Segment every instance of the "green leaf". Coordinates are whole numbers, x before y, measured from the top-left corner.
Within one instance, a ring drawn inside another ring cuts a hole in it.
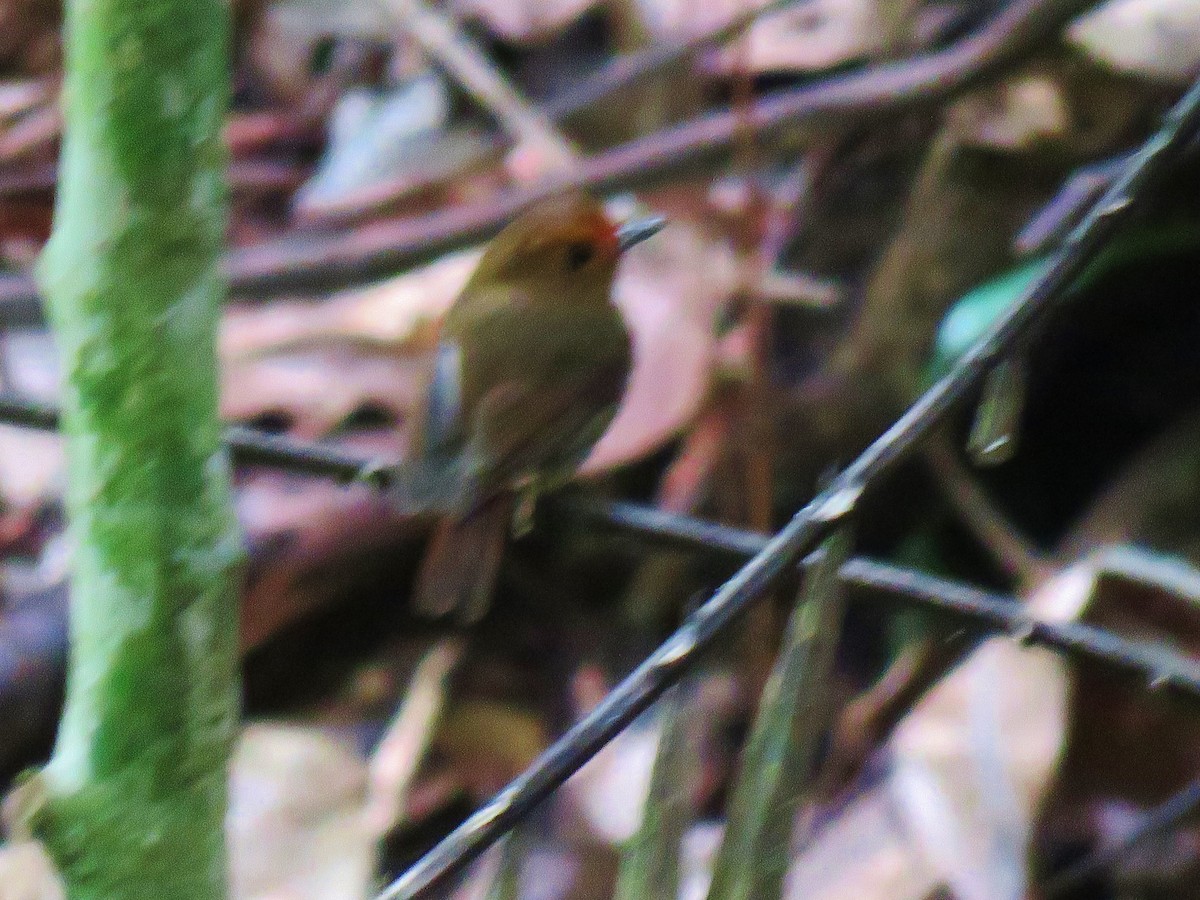
[[[783,646],[765,690],[731,799],[724,838],[715,860],[708,900],[771,900],[779,897],[790,858],[790,841],[797,811],[807,798],[815,769],[819,742],[826,729],[829,711],[825,690],[841,630],[844,611],[844,593],[838,572],[852,549],[849,533],[844,529],[829,537],[806,573],[797,606],[790,619]]]
[[[1044,257],[1020,265],[968,292],[953,305],[943,319],[935,339],[934,355],[929,368],[929,381],[934,380],[946,374],[954,363],[1010,308],[1050,265],[1051,257]],[[1200,248],[1200,224],[1192,221],[1177,221],[1150,224],[1119,237],[1082,273],[1072,290],[1076,295],[1083,292],[1116,269],[1132,262],[1159,258]]]
[[[977,465],[998,465],[1011,459],[1016,451],[1020,421],[1024,406],[1027,376],[1024,356],[1015,356],[998,363],[986,379],[967,444],[967,452]]]
[[[691,789],[699,763],[697,744],[694,729],[689,726],[690,680],[676,686],[660,704],[660,734],[656,757],[638,831],[622,849],[615,900],[676,900],[679,894],[680,850],[684,833],[693,815]]]
[[[526,841],[525,827],[519,824],[504,839],[499,848],[500,856],[498,867],[486,894],[486,900],[520,900],[520,879],[522,864],[526,854]]]

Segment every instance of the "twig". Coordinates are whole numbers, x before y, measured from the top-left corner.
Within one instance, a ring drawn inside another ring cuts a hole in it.
[[[982,30],[947,49],[901,62],[881,65],[760,99],[747,126],[765,137],[784,129],[797,130],[843,116],[881,115],[941,99],[969,87],[986,74],[1026,54],[1094,0],[1018,0]],[[541,185],[506,192],[487,204],[444,210],[404,221],[375,226],[365,233],[328,237],[304,246],[285,240],[233,253],[227,267],[234,292],[245,294],[328,289],[384,276],[490,236],[519,210],[546,192]],[[584,160],[571,184],[598,192],[626,189],[721,155],[731,147],[738,129],[738,113],[724,109]]]
[[[961,519],[1006,574],[1025,586],[1031,586],[1040,580],[1046,569],[1045,561],[1034,545],[998,510],[967,468],[959,461],[947,438],[940,436],[930,440],[923,449],[923,454],[934,476],[937,487]]]
[[[1014,598],[988,593],[972,587],[873,561],[859,558],[850,560],[842,567],[841,575],[850,586],[878,592],[888,600],[904,602],[959,623],[973,630],[981,629],[1006,635],[1024,646],[1037,646],[1053,650],[1074,661],[1098,665],[1138,681],[1157,693],[1200,706],[1200,664],[1153,643],[1125,638],[1098,627],[1082,623],[1051,623],[1031,617]]]
[[[974,627],[986,627],[1009,633],[1027,643],[1044,646],[1141,675],[1158,688],[1169,687],[1200,700],[1200,677],[1186,673],[1193,666],[1155,648],[1138,649],[1138,645],[1089,626],[1058,626],[1034,622],[1009,599],[883,564],[853,559],[842,568],[842,576],[855,586],[880,590],[903,598],[931,610],[958,617]],[[756,559],[777,542],[765,535],[628,503],[560,503],[553,513],[570,515],[579,521],[649,538],[666,545],[724,555],[734,559]],[[226,430],[226,442],[237,462],[272,466],[302,473],[332,477],[345,481],[366,478],[384,466],[344,451],[234,427]],[[16,398],[0,391],[0,422],[43,430],[56,430],[59,413],[50,406]],[[718,594],[727,592],[734,579]]]
[[[1200,81],[1190,89],[1079,226],[1033,284],[975,346],[903,416],[773,538],[644,510],[635,515],[626,507],[620,517],[625,527],[685,543],[690,542],[753,558],[583,720],[553,745],[527,772],[494,798],[380,896],[384,898],[423,896],[468,863],[549,794],[676,681],[701,651],[710,646],[732,621],[808,549],[851,511],[861,494],[909,454],[986,375],[1064,296],[1069,285],[1133,213],[1138,197],[1161,177],[1166,167],[1200,124]],[[1032,621],[1004,601],[961,587],[954,602],[936,603],[930,588],[946,583],[870,564],[877,575],[891,571],[888,589],[907,591],[914,601],[952,610],[975,623],[1004,629],[1021,639],[1105,662],[1151,679],[1152,686],[1200,699],[1200,677],[1174,655],[1146,649],[1088,626],[1056,626]],[[355,478],[376,468],[353,456],[277,438],[265,440],[233,433],[230,445],[241,457],[262,462],[300,464],[302,471]],[[0,406],[0,417],[35,427],[54,427],[58,417],[45,406],[6,400]],[[850,577],[866,578],[862,564],[850,567]]]
[[[401,704],[372,755],[368,769],[367,803],[362,816],[370,833],[378,840],[407,817],[407,804],[412,782],[425,758],[446,704],[448,681],[463,656],[463,642],[454,638],[445,638],[426,651],[413,673]]]
[[[579,84],[548,100],[545,105],[550,116],[556,119],[561,119],[593,105],[623,89],[627,88],[704,50],[731,41],[761,18],[800,3],[805,0],[771,0],[760,5],[743,11],[722,26],[678,44],[655,46],[640,52],[624,55],[612,60]]]
[[[381,478],[388,465],[385,461],[367,459],[334,447],[296,440],[237,426],[226,428],[225,443],[235,461],[241,464],[269,466],[297,473],[333,478],[345,482]],[[0,391],[0,422],[42,430],[57,430],[59,426],[59,412],[55,407]]]
[[[977,343],[887,431],[800,512],[642,664],[627,677],[593,711],[552,745],[534,764],[379,895],[379,899],[426,897],[468,864],[552,792],[683,675],[688,666],[723,633],[729,624],[761,595],[811,547],[852,512],[861,494],[902,461],[1030,330],[1039,319],[1057,305],[1074,279],[1130,216],[1139,195],[1162,176],[1166,163],[1176,155],[1200,124],[1200,80],[1170,112],[1160,130],[1149,139],[1117,181],[1067,239],[1041,275]],[[1123,647],[1102,646],[1115,637],[1077,625],[1102,653],[1153,675],[1154,686],[1200,697],[1200,678],[1187,667],[1165,668],[1163,654],[1125,660]],[[1007,620],[1002,608],[973,610],[998,624],[1019,625],[1022,640],[1057,641],[1063,629],[1027,619]],[[1078,644],[1068,641],[1063,651]]]
[[[943,50],[830,78],[762,98],[756,105],[750,127],[765,136],[787,129],[797,131],[841,118],[888,115],[955,95],[992,73],[1024,57],[1095,0],[1018,0],[976,33]],[[521,209],[544,194],[545,187],[534,185],[506,191],[488,202],[438,210],[430,214],[321,237],[290,237],[232,251],[226,258],[225,268],[233,293],[252,297],[331,290],[389,276],[491,236]],[[572,184],[599,193],[627,189],[721,156],[730,148],[738,125],[735,112],[717,111],[583,160]],[[0,276],[0,323],[39,321],[36,289],[28,276]]]
[[[1200,812],[1200,779],[1188,785],[1166,801],[1149,812],[1129,835],[1111,844],[1103,846],[1048,880],[1042,888],[1041,894],[1049,900],[1063,896],[1078,889],[1106,870],[1111,868],[1148,840],[1169,833]]]
[[[1058,624],[1041,622],[1025,614],[1016,600],[898,567],[863,559],[852,559],[840,568],[840,576],[849,587],[877,592],[885,598],[947,617],[973,630],[985,629],[1005,633],[1023,644],[1051,649],[1078,661],[1098,665],[1136,677],[1154,689],[1200,705],[1200,666],[1156,645],[1131,641],[1095,627],[1076,623]],[[669,545],[744,559],[758,556],[772,542],[768,536],[729,526],[697,520],[634,504],[559,503],[556,512],[577,517],[581,522],[609,527]],[[0,421],[42,429],[53,429],[58,421],[55,412],[41,405],[12,401],[0,394]],[[303,470],[347,479],[372,467],[365,459],[331,453],[328,462],[318,462]],[[319,459],[312,446],[288,441],[255,458],[268,464],[283,462],[288,469],[295,460]],[[602,707],[610,726],[619,731],[610,698]],[[263,442],[255,437],[249,444],[259,448]],[[561,740],[550,752],[561,753]],[[234,443],[235,453],[247,443]],[[695,653],[682,648],[688,659]],[[618,690],[631,690],[625,682]],[[668,655],[666,664],[677,665]],[[619,720],[624,725],[635,716]]]
[[[361,481],[385,482],[390,461],[370,460],[334,447],[296,440],[281,436],[265,434],[256,430],[235,426],[226,429],[225,442],[235,462],[241,464],[266,466],[304,474],[331,477],[344,482]]]
[[[425,52],[444,69],[487,110],[493,115],[515,143],[534,148],[561,174],[570,175],[577,166],[577,154],[571,145],[558,131],[549,117],[519,94],[496,69],[481,50],[441,13],[419,0],[377,0],[385,5]]]
[[[1169,688],[1200,703],[1200,666],[1155,645],[1130,641],[1089,625],[1042,623],[1023,612],[1018,600],[898,567],[856,558],[842,566],[841,575],[850,586],[879,592],[891,598],[958,621],[973,631],[984,629],[1006,633],[1025,644],[1055,649],[1070,657],[1121,670],[1144,681],[1155,690]],[[734,559],[756,558],[772,542],[768,536],[724,525],[692,519],[629,503],[571,503],[563,510],[581,522],[608,527],[677,547],[721,554]]]

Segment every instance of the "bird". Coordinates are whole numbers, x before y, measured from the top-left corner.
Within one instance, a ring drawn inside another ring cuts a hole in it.
[[[620,257],[626,250],[657,233],[667,223],[660,217],[637,218],[617,225],[593,196],[583,192],[560,192],[530,206],[488,242],[479,263],[443,320],[417,420],[409,469],[410,498],[439,512],[415,581],[411,606],[419,616],[438,618],[453,614],[468,625],[486,614],[510,531],[524,527],[537,495],[569,481],[612,420],[623,396],[632,363],[632,341],[611,293]]]

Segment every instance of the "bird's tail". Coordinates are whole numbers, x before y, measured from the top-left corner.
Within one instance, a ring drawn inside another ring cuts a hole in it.
[[[480,620],[488,610],[513,515],[515,498],[508,493],[491,499],[461,520],[443,519],[436,526],[427,547],[416,581],[413,597],[414,611],[421,616],[440,617],[453,613],[462,621],[469,624]]]

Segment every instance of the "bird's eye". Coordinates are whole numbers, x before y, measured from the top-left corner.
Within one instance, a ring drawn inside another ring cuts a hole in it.
[[[589,263],[593,257],[595,252],[594,247],[590,244],[586,242],[574,242],[567,246],[566,260],[568,268],[572,271],[578,271]]]

